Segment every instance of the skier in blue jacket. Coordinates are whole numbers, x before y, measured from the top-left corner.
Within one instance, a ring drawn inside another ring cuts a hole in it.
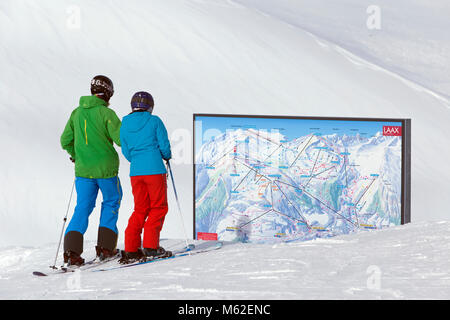
[[[121,263],[129,263],[145,257],[171,256],[171,252],[165,250],[159,246],[159,236],[168,210],[167,199],[167,173],[163,160],[168,161],[171,157],[171,150],[166,128],[159,117],[151,114],[154,106],[153,96],[146,92],[138,92],[133,95],[131,103],[132,112],[123,118],[120,133],[122,152],[126,158],[131,163],[130,170],[130,176],[134,201],[134,211],[129,219],[125,234],[125,249],[122,253]],[[141,233],[144,228],[144,235],[141,248]]]

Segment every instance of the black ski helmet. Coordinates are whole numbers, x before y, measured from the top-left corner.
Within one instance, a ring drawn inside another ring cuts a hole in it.
[[[138,110],[146,110],[152,113],[154,105],[154,101],[152,96],[150,93],[143,91],[139,91],[141,92],[136,92],[133,96],[131,100],[131,107],[133,111]]]
[[[91,94],[94,94],[98,95],[104,100],[108,102],[111,97],[112,97],[114,93],[114,89],[112,81],[107,77],[102,75],[96,75],[91,81]]]

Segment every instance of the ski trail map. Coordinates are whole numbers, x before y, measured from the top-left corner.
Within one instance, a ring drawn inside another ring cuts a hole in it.
[[[195,190],[194,201],[195,237],[199,239],[218,239],[227,241],[264,242],[303,240],[348,233],[363,229],[374,229],[401,224],[402,122],[388,121],[254,117],[208,116],[196,115],[194,123],[194,160]]]

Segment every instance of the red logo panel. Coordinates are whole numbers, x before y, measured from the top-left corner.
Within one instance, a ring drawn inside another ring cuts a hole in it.
[[[400,126],[383,126],[383,136],[402,136],[402,127]]]

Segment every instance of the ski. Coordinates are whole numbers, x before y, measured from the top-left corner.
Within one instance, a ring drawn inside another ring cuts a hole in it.
[[[108,258],[103,260],[99,260],[98,257],[95,258],[86,262],[81,266],[73,266],[75,267],[67,266],[60,266],[56,267],[52,266],[50,268],[54,270],[47,273],[39,271],[34,271],[31,273],[35,276],[43,277],[46,276],[61,274],[88,270],[102,265],[115,260],[120,257],[120,252],[113,257]],[[175,251],[174,255],[176,254],[189,251],[194,249],[196,245],[190,244],[189,246],[179,250]]]
[[[199,254],[216,250],[221,248],[223,244],[222,242],[218,242],[210,246],[212,244],[210,242],[203,245],[201,243],[198,249],[195,245],[191,244],[187,247],[177,250],[173,251],[173,255],[169,257],[154,258],[154,259],[122,265],[116,265],[106,268],[94,269],[106,263],[114,261],[117,259],[117,255],[114,257],[100,261],[96,258],[87,262],[83,265],[79,267],[70,267],[62,266],[54,268],[55,267],[50,267],[55,270],[52,272],[46,273],[38,271],[34,271],[32,275],[41,277],[74,272],[79,271],[88,271],[95,272],[108,271],[118,269],[127,268],[140,265],[186,256]]]
[[[92,272],[101,272],[120,269],[132,267],[161,261],[178,258],[180,257],[194,255],[208,252],[220,249],[223,245],[223,243],[221,242],[217,242],[214,246],[208,247],[204,249],[188,250],[186,250],[174,253],[173,254],[172,256],[168,257],[155,258],[150,260],[128,264],[99,269],[92,270]]]
[[[60,266],[56,267],[54,266],[50,266],[50,268],[54,270],[54,271],[47,273],[36,271],[32,272],[33,275],[38,276],[46,276],[65,273],[78,271],[90,269],[114,260],[118,258],[119,257],[119,253],[118,252],[115,256],[101,260],[98,259],[98,257],[95,258],[86,262],[81,266]]]

